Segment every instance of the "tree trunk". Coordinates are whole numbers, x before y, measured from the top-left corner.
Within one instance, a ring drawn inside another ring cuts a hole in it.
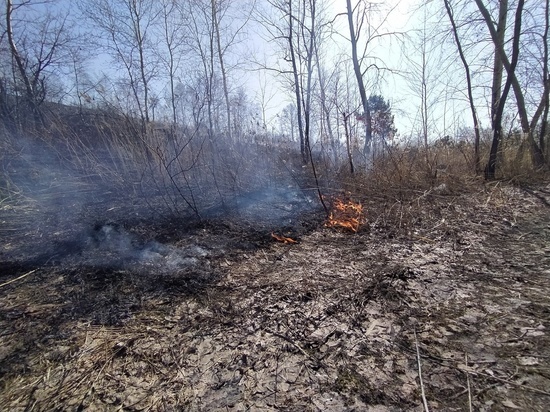
[[[307,30],[305,24],[302,27],[302,37],[306,39],[305,31],[309,30],[309,46],[307,49],[306,59],[307,65],[307,80],[305,93],[306,97],[304,111],[305,128],[304,133],[306,150],[309,158],[311,155],[310,132],[311,110],[312,81],[313,73],[313,68],[312,68],[315,44],[315,24],[316,4],[316,0],[310,0],[311,27]]]
[[[497,155],[502,135],[502,116],[506,97],[502,91],[502,80],[504,68],[503,61],[503,57],[500,51],[504,44],[508,7],[508,0],[500,0],[499,14],[497,28],[495,29],[490,15],[485,7],[480,0],[475,0],[482,14],[491,33],[495,49],[491,98],[491,117],[493,136],[488,162],[484,170],[485,179],[490,180],[494,179],[497,165]]]
[[[444,2],[448,16],[452,26],[453,33],[461,61],[462,61],[465,70],[467,83],[467,89],[468,97],[474,128],[475,137],[474,142],[474,165],[476,174],[481,173],[480,150],[480,135],[479,124],[474,102],[470,69],[469,65],[466,60],[458,34],[458,30],[454,18],[449,0],[444,0]]]
[[[352,51],[352,59],[354,71],[357,82],[363,110],[364,111],[366,130],[365,136],[364,153],[365,156],[368,160],[370,153],[370,149],[372,138],[372,122],[370,110],[360,66],[357,50],[357,37],[354,26],[353,19],[353,9],[351,4],[351,0],[346,0],[348,23],[350,35],[350,40]]]
[[[550,101],[550,81],[548,64],[549,58],[548,37],[550,26],[550,0],[545,0],[545,29],[542,40],[543,40],[543,69],[544,93],[540,104],[544,107],[543,112],[539,137],[539,144],[542,154],[545,155],[546,149],[546,138]],[[532,123],[530,128],[534,129],[536,125]]]
[[[521,34],[521,30],[522,16],[525,0],[519,0],[516,10],[513,41],[512,60],[509,60],[504,47],[504,34],[499,38],[500,33],[495,28],[490,14],[487,9],[483,4],[481,0],[475,0],[490,32],[495,48],[495,62],[498,56],[507,73],[507,79],[513,88],[523,134],[528,140],[531,151],[532,162],[535,167],[542,167],[544,163],[544,157],[542,152],[535,140],[527,114],[525,99],[519,82],[516,75],[515,70],[519,56],[519,42]],[[507,6],[508,0],[501,0],[499,13],[503,8],[503,3]],[[499,17],[499,28],[500,26],[500,15]]]
[[[336,142],[334,136],[330,115],[330,111],[326,103],[326,82],[323,74],[321,68],[318,50],[317,41],[315,47],[315,52],[317,63],[317,73],[319,80],[320,98],[321,108],[324,118],[324,124],[325,122],[330,144],[334,156],[334,160],[336,163],[336,150],[335,146]]]
[[[233,140],[232,139],[231,132],[231,110],[228,87],[227,80],[227,76],[225,68],[224,59],[224,55],[222,50],[219,26],[218,15],[216,7],[217,3],[217,0],[211,0],[212,14],[212,20],[213,20],[216,38],[217,50],[219,60],[223,86],[224,96],[226,108],[227,132],[229,141]]]
[[[306,140],[304,134],[301,97],[302,93],[299,80],[299,75],[297,66],[293,36],[294,24],[293,26],[294,16],[292,10],[292,0],[287,3],[289,7],[288,11],[289,27],[289,31],[288,38],[292,69],[294,81],[294,89],[296,102],[297,114],[298,128],[300,140],[300,148],[302,159],[304,163],[308,162],[309,155],[306,144]]]
[[[11,54],[16,63],[20,75],[25,87],[25,101],[31,111],[32,117],[34,120],[34,126],[37,126],[42,123],[42,119],[37,100],[37,93],[28,75],[22,58],[15,43],[11,21],[12,21],[13,5],[11,0],[6,0],[6,32]]]
[[[354,175],[354,167],[352,154],[351,149],[351,139],[349,129],[349,120],[350,114],[344,113],[342,113],[344,123],[344,127],[346,142],[346,147],[349,165],[350,167],[350,173]]]
[[[130,1],[128,4],[130,8],[130,13],[132,17],[133,29],[136,37],[139,57],[139,71],[143,88],[144,97],[143,106],[143,113],[142,122],[144,121],[143,131],[147,133],[147,126],[150,122],[149,113],[149,109],[148,80],[146,72],[144,36],[142,32],[141,22],[142,16],[137,8],[135,1]]]
[[[174,126],[177,124],[177,102],[175,90],[176,64],[175,60],[174,31],[170,33],[170,27],[168,18],[170,14],[175,12],[174,5],[169,9],[167,8],[167,4],[163,2],[163,7],[164,41],[165,39],[168,55],[169,86],[170,88],[170,105],[172,118],[172,122]]]

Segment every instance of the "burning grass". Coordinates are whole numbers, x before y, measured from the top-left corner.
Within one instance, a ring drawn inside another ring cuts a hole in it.
[[[354,201],[348,198],[340,197],[334,197],[330,199],[331,208],[325,226],[330,227],[338,227],[349,230],[356,233],[367,221],[362,204]]]
[[[290,237],[283,236],[272,232],[271,234],[272,238],[279,242],[286,244],[294,244],[298,243],[298,241]]]

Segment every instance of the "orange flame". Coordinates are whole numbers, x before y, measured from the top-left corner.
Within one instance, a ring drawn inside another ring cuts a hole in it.
[[[325,226],[330,227],[341,227],[352,231],[357,232],[362,225],[366,223],[366,219],[363,213],[363,206],[359,203],[349,200],[345,202],[339,198],[334,198],[332,204],[332,208],[326,221]]]
[[[297,240],[293,239],[292,238],[279,235],[272,232],[271,235],[274,239],[285,244],[294,244],[298,243]]]

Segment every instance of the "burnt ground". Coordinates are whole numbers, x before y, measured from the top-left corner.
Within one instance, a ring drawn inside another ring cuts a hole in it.
[[[288,411],[423,411],[425,401],[430,410],[461,411],[547,410],[550,403],[550,186],[526,190],[501,184],[478,185],[460,193],[420,192],[401,202],[390,197],[359,197],[367,210],[368,223],[357,233],[322,226],[322,213],[313,210],[276,227],[236,218],[214,219],[198,222],[189,219],[153,220],[127,212],[128,205],[94,206],[88,218],[46,233],[51,220],[63,222],[65,214],[48,215],[27,198],[0,204],[1,237],[0,264],[0,410],[205,411],[283,410]],[[298,244],[279,244],[270,236],[271,231],[298,239]]]

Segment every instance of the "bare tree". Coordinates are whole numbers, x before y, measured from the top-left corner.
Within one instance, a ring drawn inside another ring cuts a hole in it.
[[[333,118],[333,105],[328,96],[328,90],[329,84],[335,72],[328,74],[326,70],[323,69],[318,52],[317,47],[316,49],[315,57],[316,61],[319,95],[319,104],[321,109],[320,124],[321,124],[320,129],[321,136],[326,136],[328,140],[328,143],[331,148],[334,163],[337,161],[337,143],[334,131]],[[321,143],[323,143],[323,139],[321,137]]]
[[[215,79],[215,60],[213,24],[209,18],[210,12],[205,5],[199,2],[197,5],[199,9],[195,9],[192,4],[185,4],[184,7],[187,7],[185,11],[189,16],[190,20],[189,27],[191,39],[191,46],[199,60],[198,62],[202,68],[202,77],[201,81],[204,85],[201,88],[199,83],[196,91],[203,93],[206,103],[208,122],[208,132],[210,141],[213,141],[215,133],[214,113],[213,108],[214,103]]]
[[[290,56],[290,62],[292,69],[293,81],[297,112],[298,122],[298,127],[300,138],[300,149],[303,161],[306,163],[309,157],[309,122],[308,115],[311,113],[305,109],[304,104],[305,100],[303,98],[304,93],[303,86],[301,79],[302,73],[299,69],[299,65],[297,53],[301,38],[296,36],[295,21],[297,20],[303,23],[301,19],[296,17],[293,5],[293,0],[289,0],[278,7],[285,7],[282,9],[285,14],[285,18],[288,22],[287,33],[288,49]],[[309,71],[307,84],[311,84],[309,80],[311,73]],[[304,127],[304,121],[308,125]],[[306,60],[310,61],[306,56]]]
[[[358,101],[360,100],[357,94],[356,79],[349,61],[345,61],[338,66],[338,70],[335,74],[335,80],[331,92],[331,99],[335,106],[338,114],[337,125],[338,141],[342,138],[341,132],[343,128],[343,136],[346,152],[346,158],[351,175],[355,173],[355,168],[354,153],[357,152],[358,145],[357,136],[357,124],[353,125],[352,121],[362,117],[357,112],[359,108]]]
[[[273,67],[263,67],[266,69],[283,75],[289,82],[296,108],[297,121],[300,144],[300,150],[304,163],[308,162],[311,153],[312,101],[314,86],[315,66],[316,62],[314,58],[318,32],[318,0],[269,0],[270,10],[263,14],[259,13],[259,20],[268,34],[268,41],[274,41],[278,43],[282,54],[281,59],[288,66],[283,68]]]
[[[457,25],[455,21],[453,10],[449,0],[444,0],[445,8],[451,24],[453,35],[459,54],[462,63],[464,67],[466,77],[468,100],[473,121],[475,138],[474,139],[474,165],[476,173],[481,172],[480,149],[480,129],[479,122],[476,110],[473,92],[471,71],[464,52],[458,31]]]
[[[387,72],[392,72],[391,68],[378,56],[373,52],[374,45],[381,43],[386,38],[399,38],[401,33],[387,30],[386,25],[396,7],[391,7],[385,11],[382,10],[382,4],[361,0],[352,5],[351,0],[346,0],[346,13],[353,68],[361,101],[362,112],[361,116],[365,118],[365,137],[363,153],[368,161],[371,152],[372,138],[372,118],[366,90],[368,77],[373,72],[374,78],[379,79]]]
[[[493,21],[484,5],[476,0],[477,5],[485,16],[486,22],[491,34],[495,48],[493,70],[491,101],[491,118],[493,134],[493,138],[487,165],[485,168],[485,175],[486,179],[494,179],[496,170],[498,149],[502,138],[502,118],[507,96],[511,83],[511,76],[509,76],[503,92],[502,87],[502,80],[504,67],[503,60],[508,58],[505,56],[504,47],[506,26],[508,11],[508,0],[503,0],[499,2],[499,13],[497,21],[497,26],[495,27]]]
[[[27,123],[29,114],[34,127],[43,125],[43,114],[40,107],[47,97],[49,78],[59,72],[64,64],[68,63],[68,51],[73,40],[69,33],[70,29],[66,14],[53,13],[48,9],[39,13],[32,9],[33,4],[28,1],[17,3],[7,0],[5,4],[3,24],[3,34],[1,39],[5,38],[9,52],[9,58],[13,63],[11,67],[11,93],[16,97],[23,91],[23,105],[26,109],[16,111],[20,124]],[[4,78],[2,85],[4,95],[7,95],[8,78]],[[16,14],[21,13],[22,23],[18,26]]]
[[[185,47],[188,40],[186,34],[186,21],[181,9],[177,7],[177,3],[172,0],[163,0],[161,3],[162,10],[160,15],[161,21],[161,35],[163,39],[163,47],[158,50],[160,59],[164,64],[167,72],[168,82],[169,103],[170,107],[172,121],[175,126],[178,122],[178,102],[179,98],[177,89],[178,81],[178,76],[183,68],[182,61],[188,52]]]
[[[306,97],[302,96],[302,103],[304,106],[304,110],[305,130],[304,128],[306,152],[308,158],[311,154],[311,139],[310,135],[311,129],[311,112],[312,108],[311,104],[312,94],[313,64],[313,59],[315,51],[316,38],[317,34],[316,30],[317,18],[316,0],[307,0],[307,4],[305,0],[303,0],[304,11],[308,9],[309,13],[309,26],[306,22],[305,12],[303,18],[300,22],[302,37],[304,43],[306,74],[306,81],[305,90],[302,85],[302,90]]]
[[[227,74],[224,55],[225,55],[224,48],[222,48],[222,43],[220,29],[221,21],[225,10],[223,10],[224,6],[224,2],[219,0],[211,0],[211,16],[215,35],[216,51],[220,66],[220,72],[222,80],[225,103],[226,115],[226,122],[227,126],[226,131],[228,139],[231,140],[231,106],[230,104]]]
[[[318,129],[320,136],[319,141],[324,151],[324,144],[327,142],[332,152],[334,163],[337,159],[336,146],[336,139],[334,131],[334,106],[328,96],[328,90],[338,69],[336,65],[332,65],[332,62],[328,60],[326,55],[333,45],[330,31],[333,17],[329,15],[326,7],[326,3],[319,2],[317,6],[317,20],[318,20],[315,36],[313,58],[313,64],[316,69],[316,89],[312,91],[316,99],[315,103],[320,115],[317,116]]]
[[[548,127],[548,119],[550,107],[550,85],[549,62],[550,57],[549,54],[548,38],[550,25],[550,0],[545,0],[544,27],[544,32],[542,36],[543,50],[543,66],[542,77],[544,84],[544,91],[540,106],[542,114],[541,125],[539,135],[539,144],[544,155],[547,146],[545,141]],[[534,129],[535,124],[531,123],[531,128]]]
[[[370,147],[372,139],[371,116],[368,100],[366,93],[365,84],[363,78],[363,71],[359,59],[358,50],[358,40],[360,36],[361,30],[366,18],[366,14],[357,12],[362,2],[358,2],[355,7],[352,7],[351,0],[346,0],[348,25],[350,34],[350,41],[352,53],[352,59],[354,71],[358,87],[365,119],[366,130],[364,148],[364,153],[367,158],[370,153]],[[360,19],[356,29],[355,18]]]
[[[231,91],[234,86],[230,79],[238,66],[237,57],[232,58],[231,54],[237,55],[237,47],[245,37],[245,30],[252,12],[253,5],[246,3],[239,3],[238,8],[236,3],[224,0],[197,0],[197,1],[182,3],[180,6],[189,20],[188,27],[191,49],[194,54],[190,59],[200,67],[204,78],[209,126],[213,138],[223,129],[228,142],[232,140],[232,124]],[[196,68],[191,70],[197,72]]]
[[[145,132],[150,121],[150,95],[151,83],[157,74],[158,67],[155,50],[156,45],[152,35],[153,29],[160,14],[157,2],[150,0],[81,0],[80,7],[95,26],[101,30],[103,38],[99,39],[98,46],[104,48],[111,56],[115,65],[122,65],[126,73],[128,84],[142,122],[142,131]]]
[[[27,73],[23,57],[20,53],[15,42],[13,29],[12,25],[12,21],[14,9],[12,1],[7,0],[6,5],[6,33],[12,57],[16,63],[19,75],[23,81],[25,88],[25,92],[26,102],[29,106],[36,123],[38,124],[41,120],[39,109],[40,99],[40,91],[36,89],[39,85],[37,82],[37,76],[35,76],[33,80]]]
[[[501,67],[505,68],[507,75],[506,82],[498,101],[497,112],[493,114],[493,141],[487,167],[485,172],[486,178],[491,179],[495,177],[497,151],[502,135],[501,124],[502,114],[510,86],[514,92],[516,105],[519,115],[522,131],[526,137],[530,147],[533,164],[537,167],[541,167],[544,163],[544,156],[534,137],[534,131],[528,117],[524,93],[517,76],[516,69],[519,60],[520,48],[520,42],[522,34],[522,22],[525,0],[518,0],[514,20],[514,31],[512,37],[511,59],[505,49],[505,23],[508,10],[508,0],[502,0],[500,3],[498,24],[496,28],[491,15],[481,0],[476,0],[476,4],[490,33],[495,49],[495,66],[493,88],[493,103],[495,103],[495,95],[498,91],[497,84],[502,71]]]

